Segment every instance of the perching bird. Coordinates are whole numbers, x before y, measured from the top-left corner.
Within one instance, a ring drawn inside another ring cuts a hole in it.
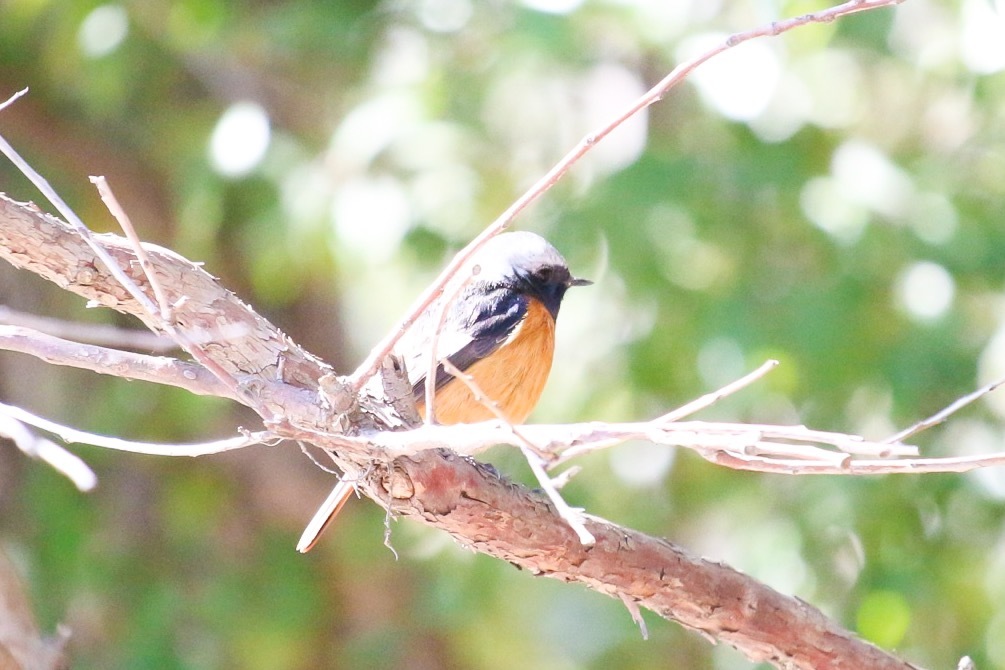
[[[487,399],[481,401],[463,380],[457,379],[440,364],[436,369],[433,417],[440,424],[470,423],[497,418],[486,402],[490,400],[511,423],[522,423],[537,404],[550,372],[553,356],[556,318],[567,289],[592,283],[572,276],[562,255],[542,237],[528,232],[512,232],[496,236],[484,244],[458,271],[455,281],[421,315],[395,346],[395,353],[404,360],[418,410],[425,417],[425,390],[435,333],[440,330],[436,340],[437,361],[447,360],[470,378]],[[352,484],[342,480],[315,515],[297,545],[298,552],[308,551],[353,491]],[[443,314],[443,299],[452,301]],[[458,292],[456,282],[464,282]]]

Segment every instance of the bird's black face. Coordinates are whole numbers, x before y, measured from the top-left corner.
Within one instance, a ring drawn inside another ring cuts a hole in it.
[[[530,272],[518,274],[518,290],[541,301],[548,310],[552,317],[557,319],[559,308],[566,292],[569,287],[588,285],[593,283],[587,280],[572,277],[567,267],[563,265],[543,265]]]

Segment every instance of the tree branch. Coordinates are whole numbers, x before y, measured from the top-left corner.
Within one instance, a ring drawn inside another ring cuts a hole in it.
[[[86,444],[119,451],[149,455],[194,457],[219,453],[265,443],[276,438],[270,432],[246,433],[238,437],[204,443],[188,444],[165,444],[130,441],[81,431],[61,425],[34,415],[20,408],[0,403],[0,429],[10,421],[27,424],[59,436],[64,442]],[[84,490],[93,488],[95,481],[85,488],[78,486]],[[78,479],[60,470],[77,483]],[[9,434],[16,442],[17,436]],[[73,459],[78,457],[69,454]]]
[[[224,288],[197,264],[157,245],[145,244],[155,271],[166,288],[178,325],[204,344],[213,359],[238,381],[246,396],[240,400],[265,418],[286,417],[301,425],[319,427],[325,425],[324,417],[310,409],[320,377],[331,372],[330,367],[293,344],[287,336]],[[161,322],[158,314],[151,314],[141,307],[102,264],[88,245],[67,223],[40,211],[34,205],[18,203],[0,193],[0,257],[18,268],[26,269],[93,303],[136,317],[153,329]],[[114,235],[93,235],[128,276],[146,291],[146,282],[136,262],[136,256],[127,240]],[[289,416],[297,410],[306,414]]]
[[[159,352],[177,350],[179,346],[169,338],[163,337],[147,331],[136,329],[124,329],[109,325],[67,321],[25,313],[0,304],[0,324],[21,327],[59,338],[99,345],[103,346]]]
[[[204,350],[238,379],[246,392],[240,400],[255,409],[278,435],[305,440],[330,451],[341,468],[358,474],[358,490],[396,513],[447,531],[467,546],[508,561],[538,575],[579,582],[602,593],[630,601],[736,647],[750,658],[798,668],[908,668],[912,667],[843,630],[805,602],[781,594],[725,566],[695,558],[670,543],[590,516],[586,523],[597,544],[586,548],[545,497],[502,478],[494,469],[442,448],[416,450],[424,446],[460,446],[480,433],[484,442],[513,440],[512,431],[501,424],[477,424],[473,426],[424,426],[403,433],[370,430],[356,436],[344,432],[345,417],[325,399],[329,369],[244,304],[195,264],[153,245],[145,245],[154,271],[161,280],[180,327],[205,340],[218,332],[232,333],[225,341],[209,341]],[[64,222],[0,195],[0,258],[44,277],[89,300],[144,319],[151,319],[107,272],[101,271],[90,247]],[[643,422],[615,434],[602,424],[557,427],[573,445],[622,439],[630,433],[652,437],[654,422]],[[143,289],[143,276],[135,270],[135,255],[125,239],[101,234],[100,241]],[[548,433],[549,427],[524,426],[520,429],[539,447],[554,448],[559,435]],[[657,422],[679,437],[696,435],[694,425]],[[742,426],[719,446],[738,440],[737,435],[759,436],[757,427]],[[847,447],[856,441],[834,439]],[[815,439],[833,434],[811,433]]]
[[[808,604],[775,591],[730,568],[691,556],[668,542],[590,516],[585,523],[596,544],[585,546],[545,496],[505,480],[492,468],[441,447],[466,441],[469,452],[473,433],[513,442],[513,429],[493,424],[449,427],[426,426],[397,434],[385,428],[407,424],[384,398],[349,393],[369,389],[366,382],[383,364],[398,337],[441,292],[449,279],[482,243],[508,226],[520,211],[554,184],[582,156],[629,117],[653,104],[701,63],[742,42],[869,9],[896,4],[900,0],[854,0],[839,6],[731,36],[717,48],[681,65],[613,121],[588,136],[456,257],[348,381],[336,378],[328,366],[305,351],[225,289],[197,265],[161,247],[134,244],[114,235],[94,235],[0,195],[0,258],[35,273],[93,302],[137,317],[154,330],[165,329],[166,316],[152,307],[150,278],[163,289],[157,304],[170,306],[170,326],[199,345],[200,364],[216,366],[226,374],[229,396],[254,409],[273,432],[327,449],[344,472],[355,473],[358,490],[394,512],[446,531],[466,545],[540,575],[579,583],[733,645],[751,659],[794,668],[908,668],[912,666],[855,637]],[[879,445],[799,428],[718,425],[719,435],[699,431],[694,424],[672,424],[664,418],[620,428],[588,423],[577,435],[574,427],[540,427],[539,439],[522,427],[535,446],[564,444],[567,450],[607,446],[630,434],[691,444],[706,458],[792,467],[793,455],[845,469],[855,448],[879,454],[899,453],[900,445]],[[802,430],[803,442],[831,444],[848,454],[786,443]],[[162,380],[155,369],[149,375],[154,382],[171,378],[169,365]],[[136,248],[146,251],[144,273]],[[64,344],[49,342],[57,353]]]
[[[661,100],[672,88],[679,84],[700,65],[723,52],[753,39],[776,36],[810,23],[829,23],[850,14],[899,4],[905,0],[851,0],[837,6],[776,22],[751,30],[732,34],[717,46],[677,65],[670,73],[613,119],[587,135],[553,167],[518,198],[484,230],[458,253],[426,291],[419,296],[403,318],[373,349],[365,360],[352,375],[353,388],[358,389],[371,377],[402,335],[428,306],[441,295],[447,283],[484,243],[505,230],[523,210],[560,180],[583,156],[627,120]]]
[[[73,367],[122,378],[145,381],[178,387],[198,395],[211,395],[240,401],[239,397],[202,366],[170,357],[151,356],[66,340],[23,327],[0,325],[0,348],[30,355],[52,364]]]

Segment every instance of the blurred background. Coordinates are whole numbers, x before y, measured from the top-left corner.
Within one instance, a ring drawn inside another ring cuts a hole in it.
[[[533,421],[638,420],[656,416],[777,357],[783,365],[761,382],[700,415],[715,420],[798,423],[882,439],[1005,372],[1005,4],[988,0],[914,0],[745,45],[703,67],[659,104],[612,135],[518,220],[518,227],[543,233],[594,286],[572,292],[563,307],[553,376]],[[598,0],[265,1],[181,0],[110,3],[7,0],[0,4],[0,99],[28,85],[32,92],[0,115],[0,130],[96,231],[117,230],[86,177],[105,174],[143,237],[196,260],[308,349],[348,373],[445,262],[582,137],[687,58],[733,32],[826,6],[821,2]],[[301,529],[335,481],[290,444],[182,461],[73,447],[98,472],[99,488],[86,495],[48,468],[0,441],[0,549],[16,567],[43,630],[72,629],[68,652],[75,668],[752,668],[741,656],[644,612],[652,638],[645,642],[620,603],[582,588],[533,578],[410,522],[389,522],[398,560],[383,546],[384,514],[370,502],[351,504],[317,549],[304,557],[293,550]],[[631,443],[581,461],[584,470],[565,490],[571,504],[718,559],[818,606],[849,628],[923,666],[948,668],[969,653],[981,668],[1005,668],[1005,470],[926,476],[786,477],[727,471],[675,450]],[[47,365],[0,351],[0,399],[81,429],[145,441],[203,441],[260,425],[233,403]],[[999,392],[916,439],[927,456],[1005,451],[1005,393]],[[0,302],[13,309],[75,321],[138,325],[7,266],[0,266]],[[41,199],[12,167],[0,163],[0,189],[20,200]],[[484,456],[517,480],[532,482],[516,454],[499,448]]]

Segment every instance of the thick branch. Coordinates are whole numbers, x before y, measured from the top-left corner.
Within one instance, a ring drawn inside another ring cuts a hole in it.
[[[510,562],[537,575],[584,584],[604,594],[627,599],[680,624],[733,645],[753,661],[768,661],[780,667],[822,670],[851,669],[906,669],[914,667],[849,634],[807,603],[780,593],[727,566],[697,558],[668,542],[591,517],[586,525],[597,541],[592,547],[584,546],[543,495],[512,484],[480,464],[451,453],[423,452],[412,458],[400,458],[396,462],[415,487],[415,495],[403,510],[447,531],[472,548]]]
[[[310,403],[320,377],[331,371],[329,367],[297,346],[284,334],[223,287],[197,264],[156,245],[146,244],[155,271],[167,291],[179,327],[185,329],[196,341],[204,342],[207,354],[236,379],[247,395],[242,401],[267,419],[284,416],[302,425],[325,426],[325,419]],[[41,212],[35,206],[18,203],[0,193],[0,257],[16,267],[26,269],[96,304],[135,316],[153,329],[160,317],[146,313],[96,258],[94,253],[66,222]],[[149,288],[128,241],[118,236],[105,234],[95,236],[141,289],[149,293]]]
[[[205,349],[248,390],[242,400],[288,437],[304,439],[335,452],[336,461],[355,472],[363,472],[359,487],[366,495],[395,511],[451,533],[466,545],[542,575],[585,584],[600,592],[631,601],[731,644],[751,658],[796,668],[910,668],[907,664],[863,642],[836,626],[811,606],[778,593],[724,566],[693,558],[667,542],[598,520],[586,522],[598,543],[587,549],[542,496],[500,478],[492,469],[440,448],[392,460],[373,445],[340,435],[342,426],[321,399],[318,383],[329,369],[224,289],[200,267],[170,252],[150,245],[150,260],[171,302],[178,325],[206,344]],[[88,246],[66,224],[31,207],[0,197],[0,256],[92,301],[154,322],[96,262]],[[148,289],[127,241],[104,234],[100,239],[144,291]]]

